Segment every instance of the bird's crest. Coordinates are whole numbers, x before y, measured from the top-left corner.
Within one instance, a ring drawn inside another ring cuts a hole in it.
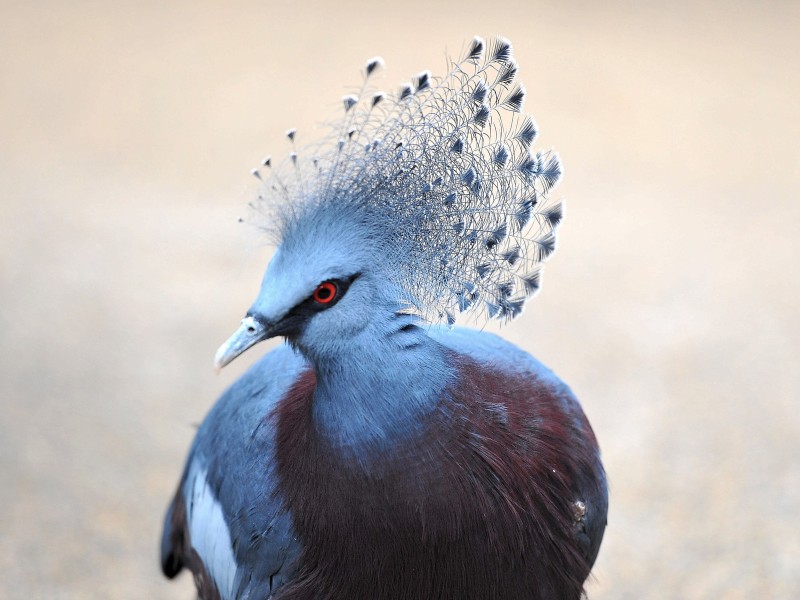
[[[522,112],[526,89],[517,80],[517,68],[509,41],[499,38],[488,44],[475,37],[461,62],[451,62],[449,72],[442,78],[423,71],[393,94],[380,92],[370,85],[371,76],[383,65],[379,57],[367,62],[360,92],[342,97],[344,115],[331,126],[333,132],[315,145],[295,149],[295,129],[286,133],[293,146],[287,158],[275,166],[268,157],[254,173],[264,184],[255,207],[267,217],[265,228],[276,234],[278,243],[324,212],[358,217],[342,221],[342,227],[359,227],[380,250],[375,263],[397,287],[409,296],[403,300],[426,320],[454,322],[458,313],[472,312],[478,316],[507,320],[516,317],[539,286],[541,264],[555,249],[555,231],[562,217],[562,203],[548,203],[546,197],[562,176],[557,154],[531,149],[538,130],[534,120]]]

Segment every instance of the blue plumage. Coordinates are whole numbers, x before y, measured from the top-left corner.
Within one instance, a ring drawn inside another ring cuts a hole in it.
[[[441,80],[424,71],[392,97],[366,89],[343,98],[345,117],[318,147],[295,150],[296,131],[286,133],[293,145],[286,163],[274,170],[270,158],[258,206],[279,246],[266,271],[260,291],[237,332],[219,349],[215,361],[220,368],[263,339],[282,335],[289,343],[269,353],[223,395],[197,433],[181,483],[166,517],[162,548],[162,569],[172,578],[185,566],[192,571],[201,598],[351,599],[578,598],[602,540],[607,506],[605,478],[593,432],[569,388],[528,354],[492,335],[453,326],[457,313],[481,310],[484,317],[510,319],[521,313],[525,300],[539,288],[539,263],[552,253],[562,210],[545,196],[561,175],[556,156],[529,150],[536,129],[531,118],[517,115],[525,90],[511,86],[517,71],[508,41],[499,39],[487,45],[476,37],[464,58]],[[364,69],[368,78],[383,63],[373,58]]]
[[[174,576],[184,565],[194,572],[201,598],[267,598],[292,575],[294,562],[299,554],[299,544],[293,531],[289,514],[281,509],[281,500],[276,494],[274,467],[274,428],[262,422],[293,382],[304,361],[286,346],[268,354],[222,396],[204,421],[190,450],[186,469],[172,506],[166,517],[161,553],[162,567],[167,575]],[[189,507],[203,503],[223,510],[225,531],[215,530],[212,519],[196,524],[195,529],[205,529],[219,535],[218,546],[229,545],[231,552],[208,556],[199,555],[190,532]],[[198,498],[203,489],[207,484],[210,492],[205,498]],[[204,481],[198,482],[193,478],[202,474]],[[223,587],[221,581],[232,582]]]
[[[403,301],[429,321],[444,321],[448,315],[461,312],[458,299],[468,285],[479,289],[481,299],[468,309],[476,319],[487,316],[508,320],[520,312],[509,308],[523,305],[531,294],[521,281],[539,270],[554,244],[557,224],[547,219],[542,211],[560,204],[549,202],[547,196],[562,176],[557,154],[531,149],[537,130],[532,118],[521,113],[526,89],[516,81],[517,69],[508,40],[499,38],[487,45],[480,39],[474,40],[464,60],[452,64],[444,77],[434,77],[428,70],[420,73],[394,95],[375,91],[371,80],[381,61],[368,61],[361,91],[343,96],[344,116],[332,125],[329,135],[295,153],[263,175],[264,183],[257,206],[257,224],[273,232],[278,244],[295,228],[315,219],[317,211],[356,210],[371,217],[370,234],[387,242],[375,251],[385,267],[385,273],[403,294]],[[512,305],[498,297],[498,283],[516,282]],[[533,200],[525,222],[515,218],[521,204]],[[514,247],[519,249],[517,260],[510,264],[501,257]],[[501,245],[493,236],[498,230],[506,233]],[[476,265],[487,266],[478,274]]]

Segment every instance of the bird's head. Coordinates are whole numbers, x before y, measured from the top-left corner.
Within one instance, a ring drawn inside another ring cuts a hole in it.
[[[323,206],[316,209],[314,214],[296,222],[288,228],[264,275],[259,293],[235,334],[220,347],[215,358],[215,366],[220,369],[257,342],[276,336],[283,336],[291,343],[311,353],[329,354],[347,343],[377,320],[391,314],[404,304],[402,289],[397,287],[376,259],[387,252],[381,240],[369,235],[376,227],[364,212],[360,214],[328,210]]]
[[[282,335],[302,350],[321,351],[346,343],[382,317],[407,309],[427,321],[455,322],[457,313],[468,312],[502,320],[514,318],[538,288],[541,264],[555,248],[555,231],[562,217],[561,203],[547,203],[548,193],[562,176],[557,154],[531,149],[537,130],[532,118],[521,113],[526,90],[516,81],[517,67],[508,41],[500,37],[489,44],[475,37],[462,61],[454,64],[448,74],[438,79],[425,70],[393,95],[370,89],[369,78],[382,62],[376,58],[367,63],[362,91],[343,97],[344,115],[328,138],[299,152],[294,147],[296,130],[286,132],[293,146],[286,160],[273,169],[271,158],[264,159],[265,177],[258,169],[253,172],[264,183],[256,208],[266,215],[266,227],[275,233],[278,249],[266,272],[259,295],[234,336],[220,348],[215,361],[220,368],[259,340]]]

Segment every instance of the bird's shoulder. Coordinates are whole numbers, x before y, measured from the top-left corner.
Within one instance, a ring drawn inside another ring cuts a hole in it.
[[[606,480],[595,435],[577,398],[569,387],[551,370],[527,352],[491,333],[463,328],[435,328],[429,335],[458,355],[460,364],[460,386],[468,385],[467,395],[478,396],[477,401],[469,400],[475,407],[485,401],[495,412],[475,411],[471,415],[488,414],[506,416],[514,414],[529,426],[520,429],[512,439],[528,442],[559,440],[555,447],[544,443],[535,454],[544,457],[555,448],[559,451],[548,458],[553,465],[559,464],[566,472],[564,495],[573,499],[574,530],[588,565],[595,561],[606,523],[608,496]],[[505,417],[491,430],[496,437],[509,422]],[[513,451],[513,444],[505,446],[506,453]]]
[[[283,345],[268,353],[226,391],[212,408],[200,427],[190,452],[182,479],[165,521],[162,543],[162,567],[168,576],[174,576],[184,565],[192,571],[201,589],[200,598],[228,598],[267,597],[292,576],[294,561],[299,553],[299,545],[293,530],[291,516],[283,508],[276,486],[274,420],[270,417],[277,404],[308,367],[304,359],[287,346]]]
[[[436,326],[429,329],[428,335],[436,341],[455,353],[490,369],[507,373],[511,376],[520,375],[535,379],[541,383],[566,392],[568,388],[550,369],[530,354],[512,343],[490,332],[462,327],[451,327]]]

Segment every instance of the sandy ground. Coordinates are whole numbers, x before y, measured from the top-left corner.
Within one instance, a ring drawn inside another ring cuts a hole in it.
[[[170,584],[158,572],[157,548],[162,512],[174,488],[194,428],[216,397],[264,348],[214,376],[212,353],[234,328],[255,293],[270,250],[252,231],[235,223],[255,188],[248,172],[264,154],[287,152],[283,130],[295,126],[312,138],[315,124],[338,113],[339,97],[358,82],[362,61],[379,52],[389,64],[384,81],[391,86],[425,68],[444,69],[444,50],[457,54],[472,35],[502,33],[514,41],[531,110],[543,131],[538,145],[559,149],[568,173],[559,191],[570,203],[557,254],[547,267],[544,290],[519,320],[501,331],[554,368],[580,395],[603,447],[611,484],[610,522],[589,592],[592,600],[656,598],[800,598],[800,368],[798,151],[800,135],[800,3],[601,3],[511,3],[504,8],[468,0],[448,5],[412,0],[392,5],[304,2],[298,9],[259,1],[227,8],[195,0],[169,3],[9,2],[0,3],[0,473],[0,598],[193,598],[189,577]]]

